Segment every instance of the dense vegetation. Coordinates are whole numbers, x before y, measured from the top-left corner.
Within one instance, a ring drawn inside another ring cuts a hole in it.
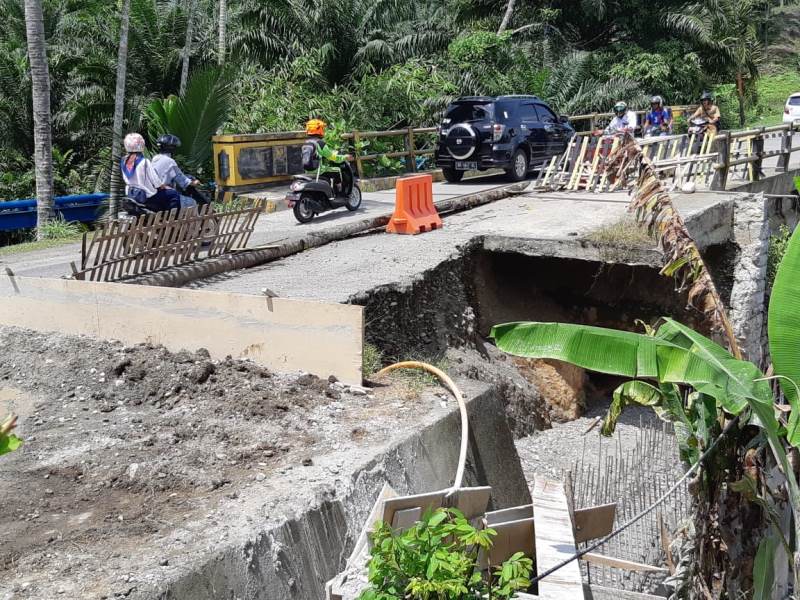
[[[717,88],[729,127],[738,120],[737,92],[741,92],[745,119],[778,118],[786,94],[800,86],[792,36],[769,22],[795,25],[795,8],[778,9],[779,0],[700,0],[686,7],[683,0],[663,0],[656,4],[634,0],[408,0],[225,0],[225,29],[220,45],[219,0],[130,0],[129,44],[123,129],[154,133],[164,127],[147,107],[152,100],[180,93],[182,59],[191,20],[189,78],[214,70],[226,88],[234,100],[229,111],[223,106],[224,130],[234,132],[297,129],[308,116],[320,116],[345,128],[375,129],[434,123],[448,99],[461,94],[534,93],[551,102],[558,111],[568,114],[608,109],[615,99],[624,99],[641,106],[649,94],[660,93],[672,104],[693,102],[703,88]],[[108,189],[121,4],[98,0],[42,0],[50,75],[55,193]],[[32,103],[23,0],[0,0],[0,165],[0,200],[34,194]],[[777,10],[785,10],[780,19],[767,19]]]

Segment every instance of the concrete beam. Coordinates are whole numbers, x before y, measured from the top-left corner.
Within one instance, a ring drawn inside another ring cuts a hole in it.
[[[363,308],[358,306],[229,293],[108,283],[9,276],[0,275],[0,324],[68,334],[88,335],[100,339],[117,339],[129,344],[144,342],[162,344],[171,350],[206,348],[214,359],[224,359],[227,355],[249,358],[274,370],[303,370],[325,377],[332,374],[349,383],[360,384],[363,341]]]

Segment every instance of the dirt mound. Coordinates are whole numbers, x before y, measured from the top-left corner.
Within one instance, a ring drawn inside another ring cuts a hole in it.
[[[25,443],[21,450],[3,457],[0,472],[0,531],[4,531],[0,554],[0,581],[9,569],[37,570],[58,557],[82,554],[83,547],[106,539],[109,556],[126,552],[126,544],[135,544],[135,538],[173,527],[197,511],[207,511],[226,498],[236,498],[238,486],[250,480],[261,481],[272,472],[309,466],[319,446],[331,445],[329,434],[344,406],[338,399],[348,393],[348,409],[374,401],[373,392],[308,375],[275,374],[252,362],[240,360],[211,361],[206,351],[171,353],[162,347],[143,344],[128,348],[118,343],[0,328],[0,414],[12,409],[21,414],[19,432]],[[66,570],[80,569],[64,557]]]

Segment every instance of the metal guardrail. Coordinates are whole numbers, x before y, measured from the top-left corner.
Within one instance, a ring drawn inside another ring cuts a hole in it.
[[[55,215],[69,222],[91,222],[96,220],[104,202],[108,199],[109,195],[104,193],[95,193],[55,197],[54,202]],[[0,231],[11,231],[29,228],[35,228],[37,223],[37,207],[36,198],[19,200],[0,202]]]

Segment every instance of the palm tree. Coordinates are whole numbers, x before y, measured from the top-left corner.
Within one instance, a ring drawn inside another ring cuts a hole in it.
[[[187,0],[187,19],[185,43],[184,42],[183,60],[179,91],[180,96],[184,95],[188,78],[189,67],[193,35],[193,29],[195,9],[195,0]]]
[[[117,62],[117,72],[112,135],[112,149],[111,182],[109,212],[112,219],[119,213],[122,183],[119,162],[122,151],[121,147],[122,141],[127,66],[129,25],[130,15],[130,0],[122,0],[120,23],[120,32]]]
[[[217,61],[220,66],[224,65],[226,51],[227,33],[226,35],[227,19],[227,0],[219,0],[218,29],[218,44]]]
[[[762,45],[758,35],[758,29],[763,17],[765,0],[703,0],[684,7],[681,12],[668,14],[666,20],[669,26],[688,37],[707,51],[706,62],[715,72],[728,73],[734,78],[738,97],[740,126],[744,126],[745,79],[755,80],[758,76],[758,66],[762,56]]]
[[[44,239],[44,227],[53,216],[53,171],[50,96],[50,84],[45,34],[41,0],[25,0],[25,17],[28,54],[31,72],[31,80],[33,111],[37,210],[37,239]]]

